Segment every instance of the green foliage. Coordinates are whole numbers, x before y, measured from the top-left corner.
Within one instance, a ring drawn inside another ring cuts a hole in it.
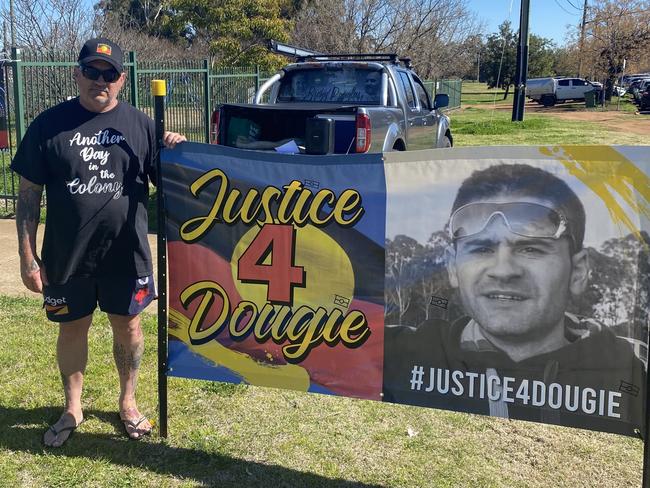
[[[132,30],[183,45],[197,42],[208,46],[209,53],[214,58],[216,67],[249,66],[259,66],[262,71],[275,71],[285,63],[284,59],[268,51],[268,40],[273,39],[288,42],[292,24],[291,18],[296,14],[297,0],[149,0],[144,2],[132,0],[101,0],[94,8],[108,20],[117,24],[126,30]]]
[[[282,58],[269,52],[267,43],[271,39],[287,42],[292,23],[286,18],[282,17],[291,9],[284,0],[172,0],[171,5],[176,14],[173,21],[177,28],[190,24],[196,29],[197,35],[209,44],[210,54],[215,57],[217,66],[252,66],[259,65],[262,70],[271,71],[280,67],[285,62]]]
[[[554,75],[554,66],[556,55],[553,43],[550,39],[531,34],[529,38],[528,78],[542,77]]]
[[[510,22],[506,21],[499,26],[499,32],[491,34],[487,39],[481,65],[481,79],[488,83],[489,88],[500,88],[506,90],[506,95],[510,86],[515,82],[517,59],[518,32],[513,30]],[[553,70],[556,58],[556,52],[550,39],[531,34],[529,38],[528,73],[529,78],[554,75]]]
[[[499,26],[499,32],[491,34],[487,40],[482,58],[481,73],[481,80],[487,82],[489,88],[499,87],[497,88],[507,89],[514,81],[516,66],[517,38],[513,30],[509,21],[506,21]]]
[[[148,0],[144,1],[128,0],[99,0],[94,9],[104,16],[106,20],[112,21],[126,30],[133,30],[153,36],[165,38],[173,42],[178,41],[182,34],[182,30],[177,31],[172,28],[171,20],[175,13],[164,0]]]

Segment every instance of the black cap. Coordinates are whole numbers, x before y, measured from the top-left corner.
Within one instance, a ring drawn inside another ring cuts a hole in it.
[[[86,41],[79,54],[78,62],[81,64],[85,64],[95,60],[102,60],[110,63],[119,73],[123,72],[123,53],[120,47],[109,39],[103,38],[94,38]]]

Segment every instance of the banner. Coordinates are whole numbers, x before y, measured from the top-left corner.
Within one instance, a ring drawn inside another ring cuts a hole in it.
[[[488,147],[345,156],[286,155],[188,143],[163,154],[163,177],[167,211],[170,317],[169,375],[270,386],[438,408],[632,435],[643,432],[650,300],[650,164],[647,148],[598,146]]]
[[[162,163],[168,220],[170,374],[197,378],[237,382],[381,400],[383,347],[384,289],[385,187],[381,155],[368,155],[349,161],[346,157],[316,158],[247,151],[197,144],[182,144],[182,152],[167,152],[173,160]]]

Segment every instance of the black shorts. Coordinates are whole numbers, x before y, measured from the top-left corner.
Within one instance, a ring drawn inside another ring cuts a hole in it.
[[[139,314],[156,296],[153,274],[147,277],[138,278],[115,276],[72,278],[64,284],[43,286],[44,306],[48,319],[55,322],[68,322],[79,319],[93,313],[98,303],[101,310],[107,313],[126,316]]]

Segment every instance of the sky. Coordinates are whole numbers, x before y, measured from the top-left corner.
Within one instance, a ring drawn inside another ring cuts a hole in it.
[[[568,25],[576,26],[580,24],[582,15],[583,0],[530,0],[530,6],[529,29],[530,33],[553,40],[558,47],[565,44]],[[486,24],[486,34],[496,32],[500,23],[509,18],[512,23],[513,30],[518,30],[519,26],[520,6],[520,0],[468,0],[468,7]]]

